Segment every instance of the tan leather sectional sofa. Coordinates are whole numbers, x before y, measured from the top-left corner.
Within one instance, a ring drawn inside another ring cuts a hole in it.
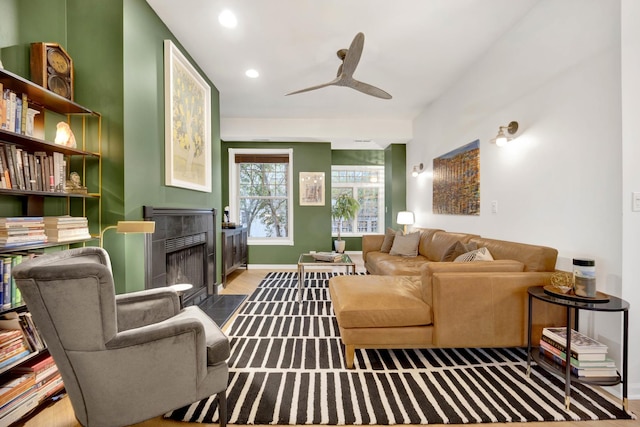
[[[363,236],[363,255],[366,269],[371,275],[359,276],[335,276],[329,282],[330,293],[346,352],[346,363],[349,368],[353,367],[355,348],[494,347],[527,346],[528,287],[548,284],[555,269],[557,250],[548,247],[483,238],[477,235],[422,228],[418,256],[406,257],[380,252],[384,235]],[[543,326],[561,326],[566,324],[566,312],[560,307],[534,300],[533,321],[533,342],[538,342]],[[476,243],[478,247],[487,247],[495,261],[451,262],[439,261],[456,241]]]

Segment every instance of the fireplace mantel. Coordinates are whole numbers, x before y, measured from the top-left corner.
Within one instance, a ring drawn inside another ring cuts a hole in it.
[[[192,289],[184,294],[184,305],[197,304],[209,295],[215,293],[216,263],[216,209],[197,209],[167,208],[144,206],[143,211],[144,220],[156,221],[155,233],[147,235],[145,242],[145,289],[162,287],[180,283],[189,283],[193,285]]]

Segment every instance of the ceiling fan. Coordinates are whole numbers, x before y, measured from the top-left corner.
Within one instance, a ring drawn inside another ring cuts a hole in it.
[[[329,82],[303,89],[286,94],[286,96],[314,90],[329,86],[342,86],[351,88],[372,96],[384,99],[392,99],[391,95],[385,91],[369,84],[359,81],[353,78],[353,74],[359,62],[362,52],[364,44],[364,33],[357,33],[348,49],[341,49],[337,51],[337,55],[343,63],[338,67],[337,77]]]

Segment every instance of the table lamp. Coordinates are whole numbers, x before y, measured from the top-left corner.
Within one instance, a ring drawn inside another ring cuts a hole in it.
[[[400,225],[404,225],[404,227],[403,234],[407,235],[407,225],[412,225],[414,222],[414,213],[410,211],[400,211],[397,215],[397,223]]]
[[[108,226],[101,231],[100,236],[100,247],[103,247],[103,241],[105,232],[111,229],[115,229],[117,233],[143,233],[147,234],[155,232],[155,221],[118,221],[117,225]]]

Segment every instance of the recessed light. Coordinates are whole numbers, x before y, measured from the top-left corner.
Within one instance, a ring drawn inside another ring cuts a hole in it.
[[[223,11],[219,15],[218,19],[221,25],[227,28],[235,28],[237,25],[237,19],[234,13],[228,9]]]
[[[253,69],[248,69],[245,73],[246,76],[250,78],[255,78],[259,77],[259,73],[257,70]]]

